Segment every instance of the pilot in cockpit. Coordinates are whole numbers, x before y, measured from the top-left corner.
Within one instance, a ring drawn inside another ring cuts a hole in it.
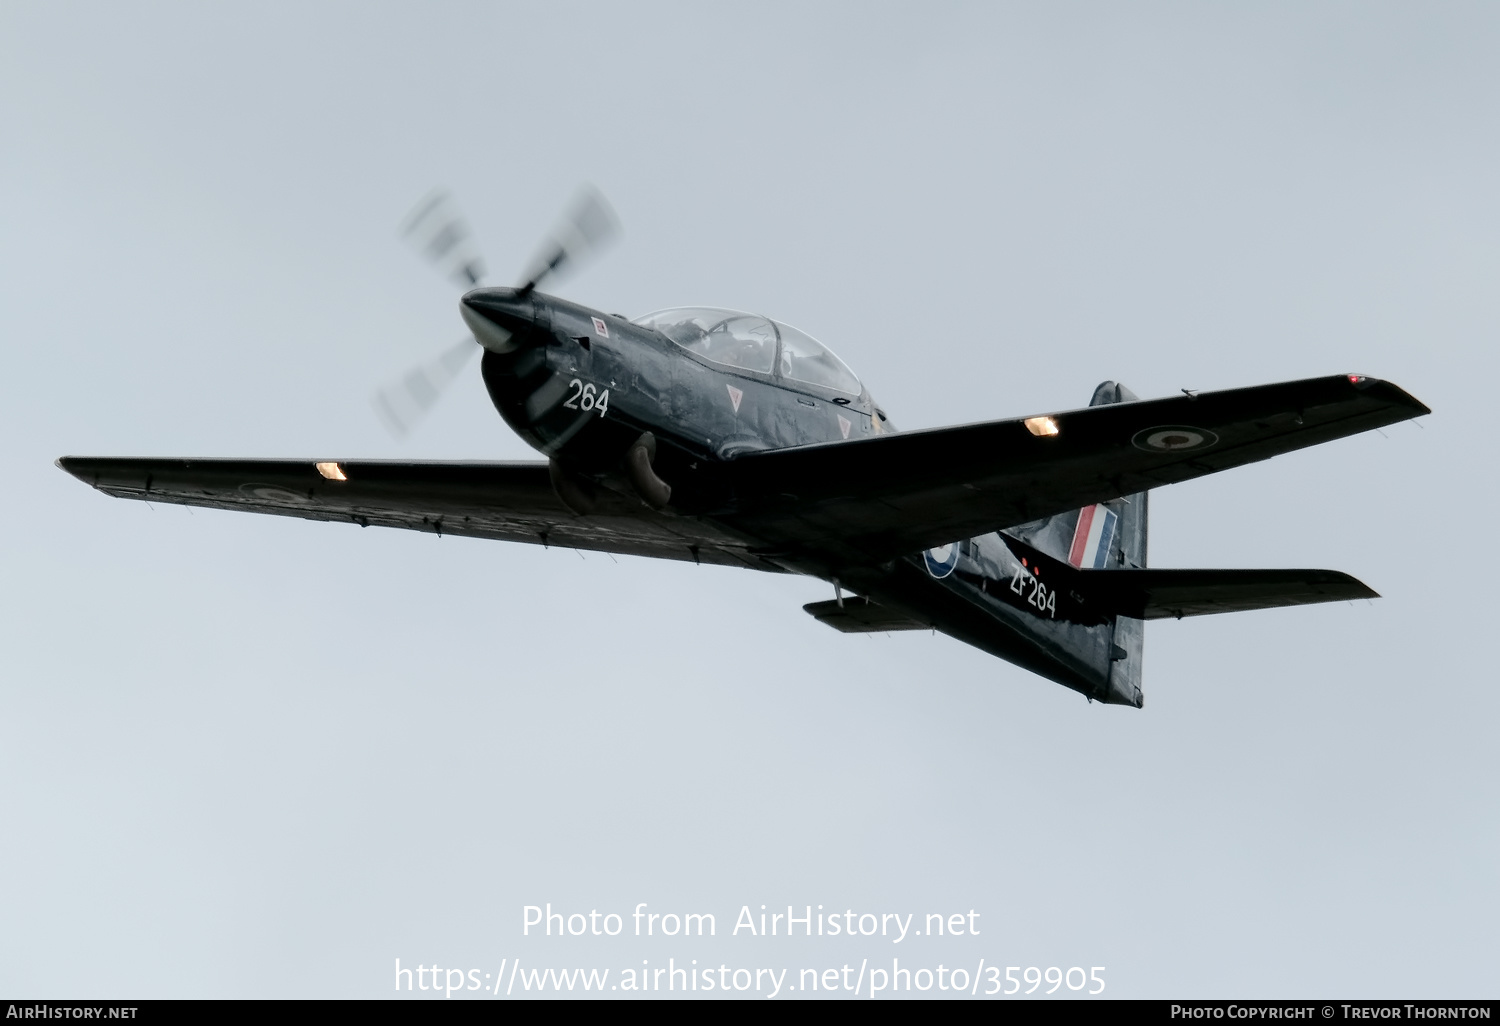
[[[658,330],[676,344],[689,349],[697,349],[708,345],[708,337],[701,326],[690,320],[684,320],[677,322],[658,325]]]
[[[751,338],[724,336],[710,358],[725,364],[755,370],[762,370],[774,361],[774,341],[768,345],[764,340]]]
[[[752,370],[767,371],[774,361],[775,337],[767,324],[764,329],[757,325],[747,325],[748,318],[737,318],[717,325],[707,334],[707,344],[704,355],[716,362]]]

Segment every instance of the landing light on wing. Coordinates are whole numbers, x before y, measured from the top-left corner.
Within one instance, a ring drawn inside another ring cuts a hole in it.
[[[1059,432],[1058,426],[1051,417],[1042,416],[1030,418],[1024,421],[1026,428],[1035,436],[1056,436]]]
[[[323,478],[334,481],[345,481],[348,479],[339,466],[338,462],[319,462],[315,464],[317,470]]]

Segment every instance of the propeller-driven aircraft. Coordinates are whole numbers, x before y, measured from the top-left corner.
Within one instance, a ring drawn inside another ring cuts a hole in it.
[[[1143,401],[1112,380],[1097,386],[1087,408],[900,433],[857,376],[824,345],[788,324],[756,314],[711,308],[677,308],[628,319],[540,292],[543,282],[609,243],[619,224],[601,196],[586,189],[515,288],[483,287],[484,269],[465,223],[445,193],[434,194],[409,220],[405,234],[466,289],[458,310],[473,337],[379,394],[376,406],[393,430],[406,432],[475,353],[497,413],[546,460],[499,463],[64,457],[61,468],[112,496],[810,575],[831,583],[835,597],[803,607],[820,622],[849,633],[933,629],[970,644],[1103,703],[1142,707],[1143,620],[1376,597],[1363,583],[1336,571],[1159,569],[1147,566],[1148,491],[1426,414],[1427,407],[1390,382],[1349,374]]]

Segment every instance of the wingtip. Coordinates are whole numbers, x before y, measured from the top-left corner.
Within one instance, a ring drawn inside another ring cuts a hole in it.
[[[1367,600],[1379,598],[1382,596],[1362,581],[1346,573],[1335,571],[1326,571],[1335,583],[1345,588],[1348,600],[1361,599]]]
[[[1432,412],[1431,408],[1413,396],[1400,386],[1386,379],[1371,378],[1355,374],[1345,375],[1355,387],[1364,390],[1375,389],[1388,401],[1396,405],[1404,407],[1410,411],[1409,417],[1425,416]]]
[[[55,466],[87,485],[98,488],[101,476],[107,472],[110,461],[106,458],[74,456],[63,456],[54,461]]]
[[[1396,401],[1407,408],[1410,412],[1409,416],[1413,418],[1432,414],[1431,408],[1394,383],[1384,382],[1395,393]]]

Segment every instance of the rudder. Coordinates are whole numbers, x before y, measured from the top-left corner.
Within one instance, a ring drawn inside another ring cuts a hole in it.
[[[1114,623],[1112,658],[1105,703],[1143,706],[1142,678],[1144,621],[1117,615]],[[1098,568],[1143,568],[1147,565],[1148,493],[1143,491],[1101,505],[1118,517],[1109,552],[1098,557],[1104,564]],[[1135,401],[1139,398],[1118,382],[1106,381],[1096,387],[1090,406]],[[1078,528],[1075,527],[1074,550],[1079,548]],[[1093,533],[1102,534],[1102,529],[1091,526]],[[1081,550],[1088,555],[1086,538]]]
[[[1147,492],[1141,492],[1005,529],[1004,534],[1019,540],[1043,554],[1080,570],[1114,570],[1145,567],[1147,562]],[[1094,696],[1104,703],[1142,706],[1143,620],[1115,615],[1112,627],[1109,670],[1103,688]],[[1089,406],[1138,401],[1137,395],[1115,381],[1105,381],[1095,389]]]

